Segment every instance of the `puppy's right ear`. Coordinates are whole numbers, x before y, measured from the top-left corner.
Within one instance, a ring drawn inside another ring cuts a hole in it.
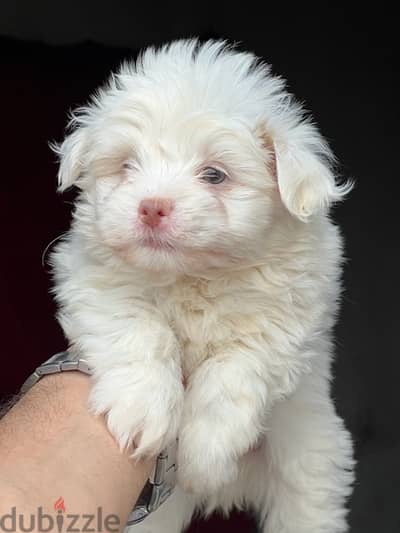
[[[73,185],[79,186],[79,182],[85,168],[85,163],[86,143],[87,145],[85,128],[79,126],[75,131],[68,135],[60,145],[52,145],[52,149],[56,152],[59,158],[58,185],[58,189],[61,193]]]

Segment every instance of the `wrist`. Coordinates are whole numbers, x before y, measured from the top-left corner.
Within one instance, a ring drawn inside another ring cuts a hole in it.
[[[106,426],[104,417],[91,415],[87,406],[91,383],[90,377],[78,372],[72,371],[45,376],[25,394],[0,422],[0,491],[7,496],[1,505],[1,512],[16,505],[27,510],[42,507],[51,509],[53,502],[62,496],[72,512],[92,513],[100,506],[105,513],[118,515],[123,523],[134,504],[144,485],[154,464],[153,460],[134,463],[127,451],[121,452]]]

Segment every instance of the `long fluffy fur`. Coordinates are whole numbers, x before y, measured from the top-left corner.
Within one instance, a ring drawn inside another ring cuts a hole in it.
[[[172,497],[136,531],[179,533],[197,508],[206,513],[218,508],[226,512],[233,506],[255,508],[265,533],[338,533],[347,531],[345,501],[351,490],[353,461],[351,439],[335,410],[330,394],[332,347],[331,332],[339,304],[342,242],[328,215],[329,206],[345,196],[352,184],[337,184],[332,169],[334,158],[317,129],[286,90],[283,80],[272,75],[269,67],[248,53],[241,53],[221,42],[199,44],[196,40],[174,42],[158,50],[150,48],[134,63],[127,63],[91,101],[72,116],[72,131],[57,150],[60,156],[59,189],[75,185],[80,189],[70,232],[53,254],[55,293],[60,308],[58,318],[71,345],[82,352],[95,369],[90,405],[94,413],[107,415],[108,425],[121,447],[135,445],[134,457],[157,453],[179,435],[179,486]],[[140,201],[149,197],[169,197],[176,205],[163,235],[142,227],[137,214]],[[221,167],[229,178],[219,185],[206,184],[201,176],[205,165]]]

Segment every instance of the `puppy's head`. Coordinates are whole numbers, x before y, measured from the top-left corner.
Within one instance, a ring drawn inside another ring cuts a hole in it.
[[[126,64],[94,98],[90,105],[78,111],[73,120],[74,129],[58,149],[60,157],[59,183],[61,191],[74,184],[81,189],[85,215],[77,223],[87,224],[86,235],[122,258],[129,264],[146,269],[188,272],[246,264],[260,258],[272,224],[285,213],[302,223],[322,212],[347,192],[349,186],[337,186],[330,169],[331,153],[315,127],[305,119],[300,108],[285,90],[283,80],[271,75],[268,66],[258,62],[254,55],[238,52],[220,42],[209,42],[200,46],[196,41],[178,41],[157,51],[149,48],[135,64]]]

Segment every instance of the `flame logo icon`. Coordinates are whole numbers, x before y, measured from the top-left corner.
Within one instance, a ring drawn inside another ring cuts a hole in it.
[[[54,506],[54,510],[58,511],[59,510],[63,512],[65,512],[66,511],[64,499],[61,496],[55,501]]]

